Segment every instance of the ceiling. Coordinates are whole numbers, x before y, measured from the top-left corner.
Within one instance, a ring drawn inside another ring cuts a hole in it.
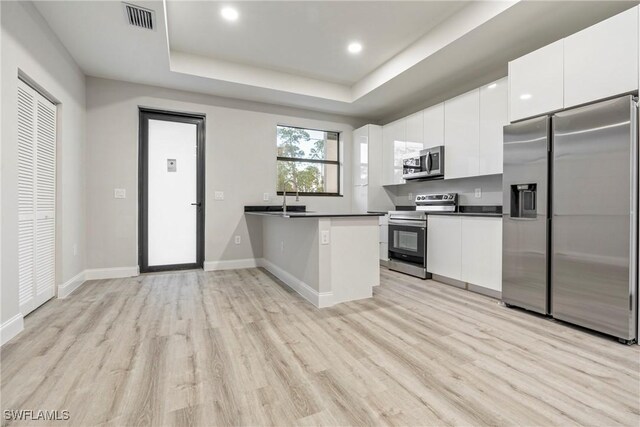
[[[435,103],[506,75],[509,61],[638,4],[630,1],[565,1],[404,2],[388,1],[319,2],[229,2],[241,13],[238,21],[231,23],[220,19],[220,2],[167,1],[131,1],[156,12],[156,31],[144,30],[128,26],[120,1],[35,1],[36,7],[87,75],[190,91],[237,99],[282,105],[358,117],[375,122],[384,122]],[[345,46],[355,39],[365,46],[359,55],[349,55]]]
[[[220,19],[220,8],[229,3],[171,0],[166,2],[169,40],[171,50],[262,68],[343,84],[352,85],[400,52],[463,7],[467,2],[454,1],[444,2],[325,2],[274,2],[256,1],[242,2],[235,5],[241,17],[235,23]],[[364,51],[357,55],[349,54],[346,46],[352,41],[360,41],[364,46]]]

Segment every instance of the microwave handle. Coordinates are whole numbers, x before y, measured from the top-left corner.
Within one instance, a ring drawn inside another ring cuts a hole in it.
[[[426,171],[427,173],[431,173],[431,169],[432,163],[431,158],[431,154],[430,152],[426,154]]]

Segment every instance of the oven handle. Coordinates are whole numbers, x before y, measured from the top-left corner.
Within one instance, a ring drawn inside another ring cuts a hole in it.
[[[407,226],[419,228],[426,228],[426,222],[424,221],[408,220],[396,219],[392,219],[394,220],[389,220],[388,224],[389,226],[396,225]]]

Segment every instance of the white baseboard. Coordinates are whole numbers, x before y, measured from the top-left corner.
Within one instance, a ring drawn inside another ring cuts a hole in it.
[[[283,282],[315,306],[319,308],[329,307],[333,305],[333,292],[326,292],[320,293],[309,286],[308,284],[287,272],[271,262],[262,258],[258,260],[258,265],[264,268]]]
[[[228,270],[233,269],[254,268],[259,266],[258,260],[254,258],[247,259],[230,260],[214,261],[205,261],[203,267],[204,271]]]
[[[23,330],[24,326],[24,322],[23,315],[19,313],[9,319],[0,326],[0,345],[3,345],[17,335]]]
[[[85,283],[86,279],[86,271],[82,271],[66,282],[62,284],[57,286],[57,298],[62,299],[67,297],[78,288]]]
[[[112,279],[119,278],[134,277],[139,275],[139,266],[133,266],[131,267],[119,267],[111,268],[89,269],[85,270],[85,280],[91,280]]]

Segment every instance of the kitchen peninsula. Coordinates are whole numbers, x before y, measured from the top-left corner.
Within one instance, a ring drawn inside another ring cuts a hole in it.
[[[379,285],[379,234],[378,217],[382,215],[378,213],[330,213],[308,212],[299,206],[291,206],[289,212],[273,211],[273,207],[256,207],[246,206],[245,215],[253,215],[261,217],[263,254],[259,264],[317,307],[329,307],[339,303],[372,297],[372,287]]]

